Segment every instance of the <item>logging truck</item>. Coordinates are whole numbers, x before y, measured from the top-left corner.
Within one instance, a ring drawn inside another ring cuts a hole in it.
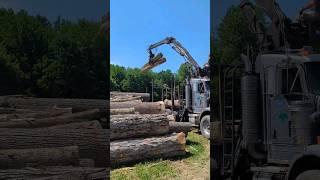
[[[181,104],[179,108],[174,108],[174,96],[172,96],[172,110],[175,110],[177,112],[176,121],[185,122],[190,122],[200,129],[201,133],[204,137],[209,138],[210,136],[210,102],[209,104],[210,96],[210,80],[209,78],[210,68],[207,62],[202,69],[191,55],[174,37],[168,37],[163,40],[149,46],[148,50],[149,56],[149,62],[142,67],[142,72],[145,72],[165,62],[166,59],[161,52],[156,55],[152,52],[153,49],[166,44],[171,45],[173,49],[179,54],[186,59],[188,63],[192,65],[192,67],[190,70],[190,77],[185,78],[185,89],[183,98],[179,99]]]
[[[248,1],[243,1],[240,6],[248,17],[251,31],[257,36],[257,43],[248,48],[247,54],[241,54],[241,61],[237,64],[217,64],[219,71],[219,101],[220,121],[213,122],[213,129],[220,129],[220,135],[213,136],[213,152],[214,168],[213,172],[214,179],[273,180],[313,180],[320,179],[320,88],[319,84],[320,54],[314,53],[310,47],[305,47],[312,45],[319,40],[319,35],[315,34],[314,30],[319,30],[320,20],[311,22],[300,17],[297,22],[292,22],[285,16],[276,2],[267,0],[257,0],[255,5]],[[271,20],[271,25],[265,30],[260,28],[261,24],[255,14],[256,8],[260,8]]]

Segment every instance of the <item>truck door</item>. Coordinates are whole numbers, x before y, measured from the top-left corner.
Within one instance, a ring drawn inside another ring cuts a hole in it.
[[[200,82],[202,81],[194,81],[194,83],[192,85],[192,99],[193,97],[192,105],[193,107],[192,108],[194,113],[200,113],[201,111],[201,98],[200,91],[199,86],[200,88]]]
[[[269,135],[271,143],[270,144],[269,155],[268,159],[272,162],[277,162],[288,163],[291,158],[298,152],[301,151],[301,146],[298,146],[296,142],[295,129],[292,129],[296,126],[293,124],[301,123],[301,121],[295,121],[296,117],[303,112],[300,108],[296,108],[295,104],[303,100],[304,96],[302,83],[302,79],[300,70],[296,67],[292,67],[288,68],[281,68],[277,69],[278,76],[279,78],[275,80],[278,87],[275,91],[275,95],[270,97],[270,111],[269,119],[270,124]],[[307,122],[307,119],[303,120],[302,122]]]
[[[200,108],[202,108],[202,109],[207,107],[208,102],[207,101],[207,94],[206,85],[204,81],[201,81],[199,84],[198,89],[199,87],[200,101]]]

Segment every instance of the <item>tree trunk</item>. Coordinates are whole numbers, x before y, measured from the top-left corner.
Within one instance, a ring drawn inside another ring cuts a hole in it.
[[[188,122],[174,122],[170,121],[169,124],[169,132],[171,133],[175,132],[177,133],[182,132],[186,133],[191,131],[193,127],[193,124]]]
[[[144,139],[140,138],[141,139],[136,139],[116,141],[111,142],[110,147],[110,156],[111,166],[115,166],[135,162],[149,159],[160,158],[166,158],[173,157],[185,154],[185,145],[186,141],[184,132],[177,134],[173,134],[160,137],[156,137]]]
[[[12,180],[21,179],[47,180],[61,180],[65,179],[72,180],[108,180],[109,178],[109,174],[108,169],[104,168],[76,167],[66,167],[60,166],[62,167],[56,167],[34,168],[14,169],[0,170],[0,179]]]
[[[7,111],[9,112],[5,114],[1,114],[0,119],[0,121],[6,121],[20,119],[28,119],[33,118],[38,119],[52,117],[60,116],[65,115],[71,115],[72,111],[71,109],[67,110],[68,109],[48,109],[39,111],[33,110],[24,110],[18,109],[15,111]]]
[[[118,92],[112,91],[114,92],[110,92],[111,97],[118,96],[130,96],[137,97],[141,97],[144,102],[146,102],[150,101],[150,94],[148,93],[144,93],[128,92]]]
[[[79,162],[80,167],[94,167],[94,160],[92,159],[80,159]]]
[[[135,111],[140,113],[141,114],[160,114],[165,113],[165,107],[163,102],[145,102],[138,104],[134,107]]]
[[[3,120],[17,119],[30,118],[41,118],[52,117],[57,116],[70,114],[72,113],[72,109],[70,108],[66,108],[60,109],[62,108],[56,109],[58,108],[51,108],[43,110],[37,110],[23,109],[5,108],[1,108],[0,111],[1,117],[0,119]]]
[[[110,113],[111,115],[126,114],[135,114],[135,109],[133,108],[123,108],[119,109],[110,109]]]
[[[77,146],[71,146],[67,147],[49,148],[25,149],[16,149],[0,150],[0,169],[7,169],[18,168],[28,167],[51,166],[69,166],[67,165],[75,166],[79,165],[79,151]]]
[[[39,112],[39,111],[27,109],[21,109],[6,107],[0,107],[0,114],[6,114],[21,113],[28,113],[35,112]],[[1,100],[1,95],[0,98]]]
[[[6,114],[0,114],[0,122],[5,121],[9,120],[8,119],[8,115]]]
[[[96,166],[103,167],[107,167],[109,151],[109,130],[105,129],[52,129],[48,128],[34,129],[8,129],[2,128],[0,131],[0,149],[17,149],[40,148],[49,148],[69,146],[78,146],[79,150],[79,154],[81,158],[91,158],[95,160]]]
[[[73,99],[51,98],[37,98],[22,96],[0,96],[0,106],[5,107],[12,107],[24,109],[45,109],[54,107],[65,108],[72,108],[85,110],[89,109],[102,108],[106,108],[108,104],[108,100],[98,99]]]
[[[102,127],[99,121],[95,120],[93,121],[87,121],[75,123],[65,124],[55,126],[51,126],[47,128],[54,129],[102,129]]]
[[[24,119],[20,119],[2,122],[0,122],[0,128],[35,128],[52,126],[57,125],[83,121],[100,119],[101,117],[106,116],[106,113],[101,112],[101,110],[97,109],[91,109],[93,110],[89,110],[77,113],[64,115],[53,117],[49,117],[41,119],[30,118]]]
[[[136,100],[140,100],[142,99],[141,96],[134,97],[130,96],[117,96],[110,98],[110,102],[123,102]]]
[[[120,102],[110,102],[110,109],[114,109],[127,108],[132,108],[136,106],[138,104],[142,103],[142,101],[140,100],[133,100],[135,101]]]
[[[111,140],[120,139],[124,139],[141,137],[159,135],[165,134],[169,132],[169,123],[167,118],[165,114],[163,116],[162,114],[158,115],[138,114],[131,115],[127,114],[129,115],[112,115],[110,119],[110,138]]]
[[[80,167],[94,167],[95,163],[93,159],[80,159],[79,162]]]

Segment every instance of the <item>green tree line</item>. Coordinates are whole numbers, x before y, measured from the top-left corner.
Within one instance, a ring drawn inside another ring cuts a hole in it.
[[[241,63],[240,54],[242,53],[246,54],[247,48],[249,46],[254,46],[256,42],[255,35],[249,29],[249,23],[245,15],[241,9],[237,6],[231,6],[227,11],[226,15],[223,18],[218,26],[217,32],[215,34],[211,34],[211,55],[210,64],[213,69],[211,80],[212,91],[211,96],[213,103],[214,108],[213,115],[214,120],[219,118],[219,88],[218,90],[219,85],[218,70],[216,64],[236,64]],[[258,18],[262,18],[263,21],[263,16],[257,10]]]
[[[107,62],[109,62],[109,37],[106,37],[106,33],[100,33],[102,24],[106,22],[108,18],[104,17],[98,22],[81,19],[76,22],[66,20],[58,16],[54,22],[50,22],[47,18],[39,15],[32,16],[23,10],[15,12],[11,9],[0,9],[0,95],[17,94],[24,94],[41,97],[66,97],[89,98],[106,98],[107,94]]]
[[[142,73],[140,68],[127,68],[117,65],[111,64],[110,69],[110,91],[137,92],[147,92],[152,93],[152,83],[153,81],[154,93],[154,101],[161,100],[162,96],[162,89],[164,89],[164,93],[166,87],[171,88],[171,83],[174,76],[176,85],[181,84],[181,88],[183,88],[184,79],[188,77],[190,73],[189,68],[191,68],[191,64],[182,64],[176,74],[170,70],[163,70],[159,72],[147,71],[149,72]],[[167,90],[169,98],[170,98],[169,94],[170,90]],[[165,98],[165,92],[163,97]],[[176,92],[178,89],[176,87]]]

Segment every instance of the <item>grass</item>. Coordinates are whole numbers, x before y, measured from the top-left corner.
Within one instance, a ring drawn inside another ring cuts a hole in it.
[[[142,163],[138,164],[133,167],[116,169],[111,172],[111,179],[118,180],[141,180],[166,179],[172,179],[177,177],[178,175],[174,168],[170,163],[170,161],[166,160],[164,161],[150,162]]]
[[[187,139],[187,147],[186,145],[187,152],[191,153],[191,155],[188,159],[187,157],[187,161],[192,162],[199,162],[204,163],[204,161],[209,160],[209,149],[205,146],[209,146],[208,140],[200,135],[195,133],[190,133]]]
[[[169,180],[194,179],[209,179],[209,141],[196,132],[189,133],[187,138],[186,149],[189,155],[183,158],[176,159],[160,160],[152,161],[136,164],[130,167],[124,167],[112,170],[111,173],[111,180],[151,180],[155,179],[164,180],[171,179]]]

